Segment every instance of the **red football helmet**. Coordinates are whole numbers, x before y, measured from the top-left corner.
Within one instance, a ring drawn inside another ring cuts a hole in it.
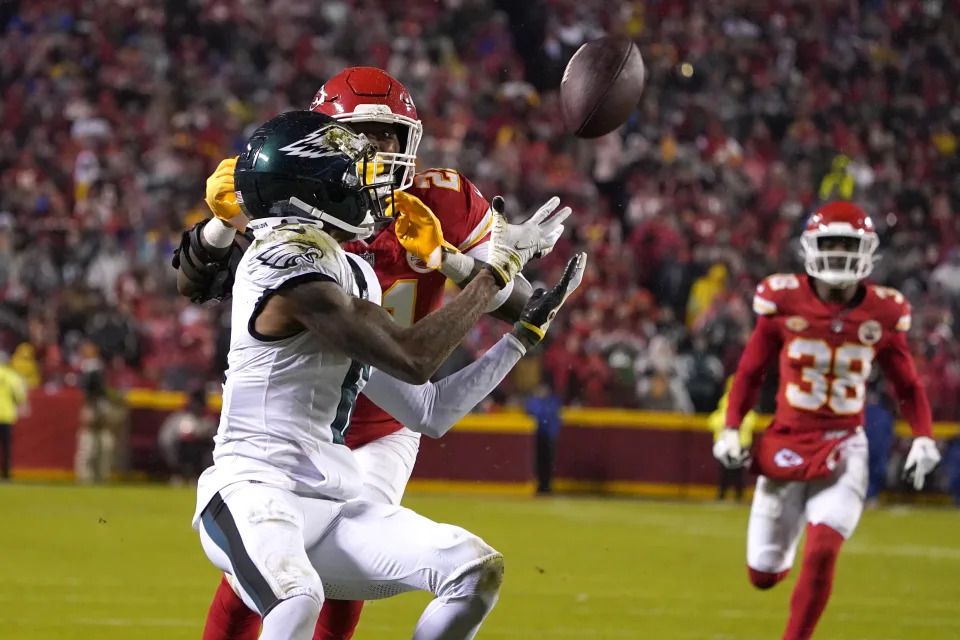
[[[872,220],[859,206],[847,201],[834,201],[824,205],[814,212],[801,236],[801,242],[806,270],[809,275],[830,285],[847,286],[861,281],[871,273],[875,262],[875,253],[879,245],[879,239]]]
[[[344,70],[326,82],[316,94],[310,107],[312,111],[323,113],[343,122],[376,122],[400,125],[401,133],[399,137],[401,153],[378,153],[378,161],[384,163],[386,169],[378,170],[378,174],[394,176],[396,189],[405,189],[412,186],[416,167],[416,153],[422,137],[422,126],[412,99],[402,84],[382,70],[370,67],[352,67]]]

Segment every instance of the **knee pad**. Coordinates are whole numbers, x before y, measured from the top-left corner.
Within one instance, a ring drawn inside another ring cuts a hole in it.
[[[266,610],[261,614],[265,616],[268,611],[281,602],[292,597],[302,595],[307,596],[315,602],[318,612],[324,601],[324,592],[321,580],[316,571],[306,558],[299,554],[278,552],[265,559],[266,577],[274,592],[275,598],[270,605],[265,604]]]

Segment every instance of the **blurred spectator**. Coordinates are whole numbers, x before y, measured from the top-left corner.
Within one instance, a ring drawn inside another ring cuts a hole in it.
[[[934,270],[931,275],[931,282],[943,288],[948,295],[955,300],[960,299],[960,248],[955,247],[950,250],[947,255],[947,259]]]
[[[158,436],[158,442],[161,454],[171,473],[171,483],[177,485],[187,482],[195,482],[201,473],[213,460],[209,460],[213,447],[213,438],[218,426],[207,414],[207,398],[204,389],[199,389],[190,393],[186,407],[172,414],[164,421]]]
[[[560,412],[563,406],[559,397],[545,384],[540,384],[526,402],[525,409],[528,414],[536,420],[535,445],[535,470],[537,481],[537,494],[551,493],[556,448],[556,444],[561,424]]]
[[[29,389],[37,388],[41,383],[40,369],[36,360],[34,347],[28,343],[21,343],[16,349],[9,363],[9,365],[25,382]]]
[[[105,367],[96,346],[90,342],[84,342],[79,349],[79,360],[77,368],[80,372],[79,387],[85,396],[81,414],[81,425],[77,435],[75,470],[77,481],[84,484],[108,481],[117,461],[117,442],[125,426],[126,410],[122,398],[108,388]]]
[[[724,367],[720,360],[708,350],[708,345],[706,337],[698,335],[693,338],[691,351],[679,357],[679,365],[683,371],[683,378],[695,412],[700,413],[709,413],[714,409],[717,397],[720,395],[724,379]]]
[[[18,410],[26,403],[27,391],[25,382],[9,364],[9,357],[6,352],[0,351],[0,451],[0,478],[6,480],[10,478],[11,474],[12,444],[12,432],[18,416]]]
[[[687,308],[686,324],[688,328],[693,328],[704,314],[710,309],[715,299],[726,291],[727,286],[728,272],[726,266],[718,263],[711,266],[706,274],[695,281],[691,288]]]
[[[685,386],[684,381],[678,367],[675,351],[668,339],[663,336],[656,336],[650,343],[647,354],[639,359],[637,364],[638,380],[637,392],[641,408],[653,411],[693,413],[694,407]]]
[[[32,347],[30,386],[76,384],[79,345],[89,336],[102,350],[111,378],[138,385],[184,389],[221,378],[230,307],[192,312],[176,295],[169,257],[184,228],[207,213],[202,202],[204,179],[222,157],[235,155],[254,126],[283,110],[305,107],[320,84],[347,65],[376,65],[396,75],[411,91],[424,125],[419,167],[452,166],[463,171],[488,197],[502,193],[516,218],[556,194],[576,209],[567,235],[553,253],[528,268],[530,278],[551,283],[572,251],[589,250],[592,262],[583,286],[555,323],[541,360],[564,403],[683,406],[681,373],[659,370],[655,394],[640,359],[658,337],[677,351],[700,335],[728,375],[751,327],[750,290],[763,275],[797,268],[795,240],[807,215],[825,198],[853,198],[873,215],[888,255],[873,275],[877,282],[903,289],[919,319],[910,338],[924,364],[937,419],[960,419],[960,352],[946,336],[960,305],[957,281],[960,212],[960,83],[950,81],[960,63],[960,13],[951,2],[839,2],[832,0],[757,2],[462,1],[408,0],[402,6],[365,0],[245,2],[238,0],[161,2],[4,2],[0,11],[0,96],[0,348]],[[594,142],[577,139],[564,130],[557,89],[566,63],[579,45],[605,33],[630,36],[641,48],[648,76],[642,104],[620,129]],[[457,357],[469,361],[490,344],[490,319]],[[695,392],[698,408],[708,404],[703,390]],[[919,321],[929,313],[939,319],[930,326]]]

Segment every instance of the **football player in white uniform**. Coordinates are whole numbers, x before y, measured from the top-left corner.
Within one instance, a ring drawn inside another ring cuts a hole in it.
[[[200,479],[194,523],[206,554],[217,567],[234,576],[245,601],[262,614],[264,640],[310,639],[323,598],[376,599],[411,590],[426,590],[436,595],[417,625],[413,638],[472,638],[496,600],[502,576],[503,557],[480,539],[458,527],[435,523],[404,508],[357,499],[364,480],[354,456],[342,443],[356,396],[371,377],[371,366],[412,386],[424,384],[480,317],[491,300],[542,247],[532,237],[505,237],[506,222],[496,215],[489,265],[452,302],[408,328],[401,328],[378,305],[378,282],[366,262],[343,251],[338,244],[370,232],[380,205],[372,188],[362,186],[360,163],[374,155],[374,147],[325,115],[294,111],[273,119],[255,132],[237,163],[236,187],[256,238],[240,261],[233,289],[233,334],[214,464]],[[542,306],[524,320],[528,327],[543,331],[566,296],[578,284],[586,256],[572,260],[561,284],[567,283],[552,309]],[[406,219],[403,203],[395,201],[399,233],[419,233],[417,220]]]

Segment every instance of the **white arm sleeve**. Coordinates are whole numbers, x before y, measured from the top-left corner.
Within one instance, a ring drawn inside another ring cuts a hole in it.
[[[525,353],[525,348],[513,335],[507,334],[480,358],[461,370],[434,383],[430,382],[422,385],[414,385],[403,382],[379,370],[373,369],[363,392],[371,401],[396,419],[407,428],[434,438],[440,438],[483,399],[493,391]]]
[[[505,303],[512,292],[515,283],[511,280],[504,288],[500,290],[488,304],[485,312],[489,313],[497,309]],[[489,259],[489,242],[483,242],[467,251],[465,254],[477,260],[485,262]]]

